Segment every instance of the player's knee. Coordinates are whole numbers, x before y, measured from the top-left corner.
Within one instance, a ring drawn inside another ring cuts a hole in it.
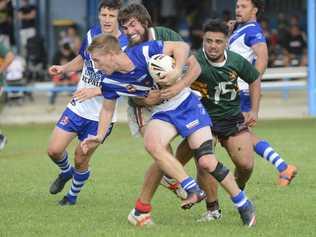
[[[89,162],[89,158],[85,156],[83,156],[79,154],[76,151],[75,154],[75,158],[74,160],[75,168],[80,170],[85,169],[87,169],[89,165],[88,166]]]
[[[199,162],[199,159],[204,156],[207,155],[212,155],[213,153],[213,147],[212,140],[208,140],[206,141],[200,145],[200,147],[194,150],[194,155],[195,159]]]
[[[226,177],[229,173],[229,169],[228,169],[220,162],[218,162],[216,167],[214,171],[210,172],[210,173],[218,182],[222,182]]]
[[[63,155],[63,151],[61,151],[57,149],[54,147],[50,147],[52,146],[48,147],[47,152],[47,153],[50,158],[55,160],[61,158]]]
[[[156,142],[148,141],[145,140],[144,146],[147,151],[148,152],[156,157],[156,155],[158,155],[162,150],[163,148],[164,150],[163,146]]]

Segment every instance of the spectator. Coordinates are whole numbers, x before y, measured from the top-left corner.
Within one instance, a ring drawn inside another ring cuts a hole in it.
[[[4,42],[5,47],[9,48],[10,46],[14,44],[14,40],[13,21],[13,9],[11,1],[5,0],[0,0],[0,40],[3,44]]]
[[[3,92],[4,74],[9,65],[11,64],[14,59],[14,55],[4,44],[0,42],[0,97],[1,97]],[[6,136],[0,131],[0,150],[2,150],[3,149],[5,145],[7,140]]]
[[[73,86],[77,84],[79,80],[79,78],[78,73],[74,72],[71,73],[69,73],[61,75],[54,76],[53,75],[52,80],[56,89],[52,93],[49,99],[49,103],[52,107],[54,105],[58,94],[59,93],[58,88],[65,86]],[[60,46],[60,47],[53,59],[53,64],[56,65],[63,65],[69,62],[74,58],[76,57],[76,54],[73,52],[69,43],[65,43]]]
[[[21,54],[26,57],[26,48],[27,40],[32,37],[36,36],[36,15],[37,13],[36,8],[34,5],[30,4],[29,0],[21,0],[21,7],[18,11],[18,17],[21,22],[20,37]]]
[[[306,65],[307,62],[306,57],[306,46],[307,48],[306,38],[302,31],[300,29],[298,25],[292,25],[290,28],[290,33],[286,41],[285,45],[285,49],[288,51],[290,64],[292,66],[302,66]]]
[[[68,41],[73,52],[77,55],[79,54],[79,52],[81,45],[81,39],[79,35],[78,29],[76,25],[73,25],[68,27],[66,33],[66,40]]]

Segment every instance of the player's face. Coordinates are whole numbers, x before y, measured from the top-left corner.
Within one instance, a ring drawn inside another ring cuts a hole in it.
[[[99,20],[101,28],[103,33],[114,33],[118,28],[118,11],[117,9],[101,8],[100,12],[99,13]]]
[[[115,69],[114,64],[115,66],[114,61],[112,55],[113,54],[105,54],[101,52],[93,52],[91,55],[91,57],[93,61],[96,68],[101,71],[104,72],[109,75],[113,73]]]
[[[144,27],[136,18],[132,17],[132,18],[128,20],[125,24],[122,25],[122,28],[124,32],[127,36],[131,45],[137,44],[144,41],[146,37],[145,38],[146,31]]]
[[[238,0],[236,4],[235,15],[236,13],[236,21],[239,23],[244,23],[252,20],[256,20],[256,16],[257,8],[255,8],[251,1],[252,0]]]
[[[206,32],[203,37],[203,47],[205,52],[207,56],[211,61],[216,63],[219,62],[223,62],[224,60],[224,49],[225,51],[227,41],[226,40],[225,34],[221,32]]]

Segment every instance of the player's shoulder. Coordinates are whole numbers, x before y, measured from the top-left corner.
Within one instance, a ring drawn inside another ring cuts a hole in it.
[[[228,62],[232,63],[233,64],[241,64],[247,61],[248,62],[243,56],[238,53],[235,52],[231,50],[228,49],[226,50]]]
[[[98,24],[97,24],[93,26],[87,31],[87,36],[95,37],[96,36],[102,33],[101,26]]]
[[[150,29],[151,33],[155,35],[154,39],[158,40],[171,41],[183,41],[182,36],[181,38],[180,34],[169,28],[162,26],[156,26],[151,28]]]

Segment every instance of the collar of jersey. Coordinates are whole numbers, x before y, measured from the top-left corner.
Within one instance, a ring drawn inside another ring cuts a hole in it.
[[[217,67],[223,67],[225,64],[227,60],[227,52],[228,51],[224,50],[224,59],[225,57],[224,61],[219,63],[215,63],[209,60],[205,52],[204,47],[202,47],[203,54],[207,62],[211,65]]]

